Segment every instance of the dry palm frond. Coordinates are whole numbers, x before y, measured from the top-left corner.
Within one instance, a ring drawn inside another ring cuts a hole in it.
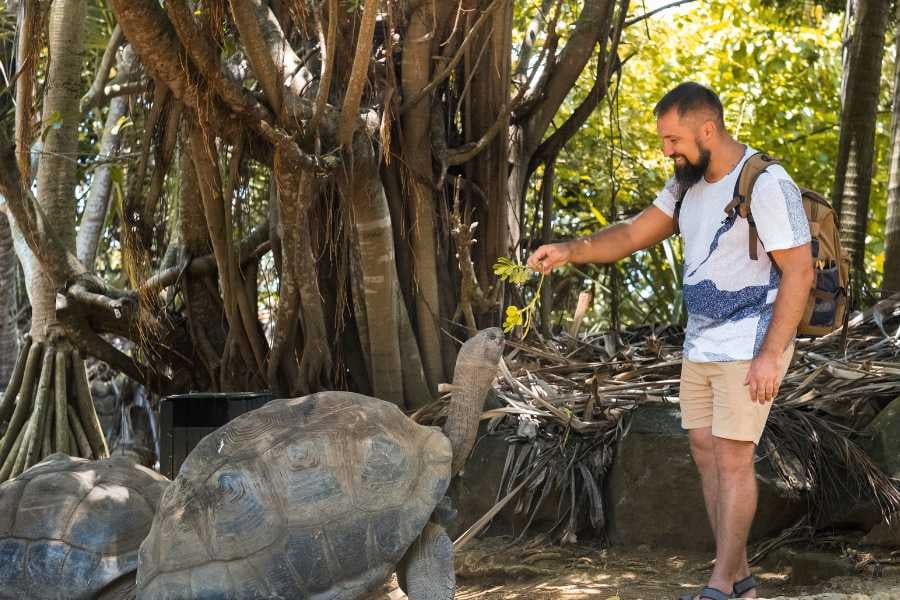
[[[780,476],[794,487],[798,485],[811,493],[811,523],[818,527],[850,502],[868,500],[874,502],[886,517],[900,508],[900,485],[880,471],[865,452],[850,439],[853,431],[813,411],[791,408],[777,407],[772,411],[761,447]]]
[[[677,399],[683,334],[678,327],[648,325],[626,329],[618,340],[599,333],[544,339],[535,333],[525,341],[511,341],[494,390],[499,407],[490,407],[482,417],[492,419],[490,429],[506,435],[511,445],[496,499],[515,504],[515,511],[528,519],[522,536],[548,501],[556,502],[556,522],[551,533],[556,541],[574,541],[580,528],[589,525],[602,535],[605,524],[605,509],[600,491],[622,428],[622,415],[641,404]],[[795,361],[782,383],[759,453],[793,489],[803,489],[810,502],[809,519],[786,533],[786,543],[811,532],[839,508],[860,499],[872,500],[886,516],[900,507],[900,486],[883,473],[856,443],[854,432],[867,425],[900,391],[900,294],[850,319],[846,349],[840,348],[840,332],[819,339],[798,341]],[[420,422],[438,422],[447,407],[440,401],[422,409],[416,416]]]

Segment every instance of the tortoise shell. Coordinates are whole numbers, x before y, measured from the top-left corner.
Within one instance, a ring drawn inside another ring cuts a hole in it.
[[[168,479],[123,457],[92,461],[55,453],[14,479],[0,485],[0,599],[93,598],[109,583],[136,570],[139,546],[149,530],[155,511]]]
[[[423,528],[448,486],[452,454],[449,440],[437,429],[413,423],[393,404],[350,392],[324,392],[300,398],[277,400],[241,416],[205,437],[187,457],[176,479],[163,496],[149,535],[141,547],[137,583],[141,599],[180,598],[355,598],[383,582]]]

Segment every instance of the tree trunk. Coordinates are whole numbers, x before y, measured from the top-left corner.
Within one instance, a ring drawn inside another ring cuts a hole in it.
[[[113,159],[117,153],[122,134],[122,123],[120,122],[128,113],[128,97],[121,96],[111,99],[101,138],[100,149],[100,157],[106,162],[97,168],[92,177],[90,192],[81,218],[76,240],[76,256],[89,270],[93,272],[96,254],[107,216],[115,166]],[[121,77],[128,79],[135,75],[136,57],[129,47],[122,51],[118,65]]]
[[[469,200],[476,208],[472,219],[479,222],[479,237],[484,241],[474,247],[474,260],[478,277],[485,285],[494,279],[492,267],[499,257],[511,255],[519,239],[519,193],[512,194],[507,182],[517,179],[516,161],[513,157],[513,174],[510,175],[510,150],[507,132],[512,47],[511,30],[513,2],[503,2],[489,18],[490,22],[479,34],[468,50],[467,75],[472,76],[471,96],[465,116],[471,141],[477,140],[493,127],[498,119],[502,120],[501,130],[477,159],[467,164],[467,176],[483,195],[471,194]],[[469,0],[471,4],[484,10],[492,3],[482,0]],[[481,12],[475,11],[466,16],[470,23]],[[479,54],[485,45],[484,54],[479,61]]]
[[[183,276],[182,296],[188,321],[191,338],[199,361],[203,367],[203,372],[196,370],[194,377],[197,389],[220,391],[222,376],[222,356],[224,352],[226,333],[221,324],[225,321],[224,308],[215,287],[215,277],[207,273],[194,274],[187,270]],[[178,208],[177,235],[180,248],[178,265],[181,269],[188,261],[209,255],[212,251],[196,175],[186,144],[180,155],[180,184]],[[231,388],[235,385],[229,381],[226,387]]]
[[[851,257],[855,296],[859,299],[859,291],[864,287],[866,278],[864,263],[866,234],[868,221],[868,204],[875,153],[874,143],[885,29],[889,11],[889,2],[885,0],[858,0],[850,45],[844,104],[842,108],[836,175],[832,194],[833,204],[841,217],[842,243],[846,246]]]
[[[401,355],[401,334],[408,319],[400,314],[407,309],[401,298],[394,259],[393,236],[390,215],[371,143],[365,135],[357,134],[348,168],[339,173],[338,185],[345,202],[350,203],[355,243],[358,249],[353,259],[357,264],[354,270],[358,273],[354,304],[358,313],[362,311],[366,330],[360,337],[369,345],[362,350],[369,356],[372,390],[376,397],[393,402],[402,407],[413,408],[432,400],[431,392],[425,397],[406,397],[405,390],[423,389],[424,377],[421,363],[416,364],[415,355]]]
[[[0,210],[0,390],[5,389],[8,383],[14,367],[17,354],[17,327],[16,318],[18,310],[16,298],[16,287],[17,263],[10,224],[4,213]]]
[[[86,14],[85,0],[63,0],[53,3],[49,18],[49,43],[51,55],[44,101],[42,121],[46,130],[43,153],[38,166],[37,179],[37,197],[39,205],[58,240],[69,250],[75,250],[75,209],[76,163],[70,158],[76,155],[78,148],[77,130],[81,119],[79,104],[82,93],[81,71],[83,56],[83,33]],[[36,269],[32,275],[32,337],[35,342],[47,339],[50,327],[56,323],[56,286],[64,282],[54,282],[44,269]]]
[[[411,226],[416,296],[416,309],[419,338],[429,389],[436,395],[438,384],[446,380],[443,371],[441,347],[440,314],[436,263],[435,228],[436,205],[432,190],[432,161],[430,127],[431,117],[431,103],[426,99],[413,106],[404,116],[402,122],[402,151],[406,159],[405,184],[412,211]],[[431,52],[433,39],[437,33],[434,29],[435,19],[431,3],[424,2],[411,14],[407,40],[402,57],[402,94],[410,99],[428,84],[431,71]]]
[[[103,458],[109,454],[92,401],[82,360],[78,351],[72,349],[65,336],[67,331],[57,319],[56,294],[67,282],[59,279],[63,266],[50,264],[39,256],[35,230],[17,233],[23,241],[16,244],[23,267],[30,279],[29,294],[32,306],[32,327],[27,349],[19,354],[15,376],[0,405],[0,417],[10,419],[0,443],[0,482],[16,476],[55,450],[90,458]],[[69,253],[75,250],[75,200],[77,137],[80,120],[81,70],[83,55],[83,33],[86,16],[86,0],[58,0],[52,5],[49,17],[49,63],[44,94],[42,121],[46,131],[42,155],[37,172],[37,206],[43,219],[42,231]],[[26,215],[19,196],[15,214],[32,218],[37,212]],[[4,183],[4,193],[22,195],[24,191]],[[21,142],[29,137],[20,131],[17,137]]]
[[[890,169],[884,237],[885,239],[883,275],[882,288],[889,293],[900,292],[900,60],[895,64],[894,93],[892,111],[892,140]],[[896,55],[900,57],[900,34],[895,38],[896,50]],[[896,5],[897,16],[900,17],[900,1]]]

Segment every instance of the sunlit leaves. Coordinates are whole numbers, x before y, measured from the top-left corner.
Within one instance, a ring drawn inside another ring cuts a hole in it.
[[[500,280],[507,281],[516,285],[523,285],[530,277],[532,272],[527,266],[516,263],[506,257],[499,257],[493,267],[494,272]]]

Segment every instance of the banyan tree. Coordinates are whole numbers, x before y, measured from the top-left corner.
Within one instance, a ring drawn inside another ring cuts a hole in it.
[[[20,0],[7,6],[4,66],[11,82],[4,92],[0,189],[27,282],[32,312],[31,332],[2,408],[35,422],[34,431],[57,431],[37,406],[77,404],[86,354],[104,361],[158,393],[270,389],[282,396],[338,387],[359,390],[413,409],[433,399],[453,362],[457,340],[476,327],[500,322],[503,299],[491,268],[498,257],[522,253],[527,189],[552,189],[553,161],[603,97],[622,63],[616,56],[628,9],[628,0],[533,1],[514,6],[512,0],[108,0]],[[8,429],[0,458],[16,443]]]

